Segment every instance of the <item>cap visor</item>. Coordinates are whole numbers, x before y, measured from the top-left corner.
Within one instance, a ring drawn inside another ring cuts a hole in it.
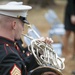
[[[23,20],[24,23],[29,24],[30,24],[27,20]]]

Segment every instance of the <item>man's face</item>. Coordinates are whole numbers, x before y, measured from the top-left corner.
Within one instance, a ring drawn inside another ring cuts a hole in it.
[[[16,26],[15,33],[15,39],[18,40],[21,38],[22,33],[24,29],[24,23],[18,19],[16,22]]]

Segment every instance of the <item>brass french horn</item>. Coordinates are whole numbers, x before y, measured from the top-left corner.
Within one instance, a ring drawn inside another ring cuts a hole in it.
[[[65,67],[64,62],[65,59],[58,56],[54,51],[51,44],[48,44],[42,41],[39,41],[40,38],[37,32],[33,29],[31,25],[29,25],[29,26],[36,35],[37,36],[39,37],[35,39],[34,38],[33,36],[30,36],[26,34],[21,34],[24,36],[30,39],[31,40],[30,44],[31,50],[29,47],[29,49],[34,56],[39,66],[40,67],[38,67],[34,69],[29,72],[30,75],[44,75],[45,72],[53,72],[57,74],[58,75],[62,75],[62,71]]]

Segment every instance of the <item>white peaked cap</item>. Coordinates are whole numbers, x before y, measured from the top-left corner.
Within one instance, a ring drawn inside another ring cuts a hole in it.
[[[12,1],[14,2],[10,2],[5,5],[0,5],[0,14],[1,14],[13,17],[22,16],[23,17],[27,17],[27,11],[33,8],[31,6],[23,5],[23,2],[18,2]]]
[[[20,2],[12,1],[6,4],[7,5],[12,5],[10,4],[17,5],[22,5],[23,3],[24,2]]]

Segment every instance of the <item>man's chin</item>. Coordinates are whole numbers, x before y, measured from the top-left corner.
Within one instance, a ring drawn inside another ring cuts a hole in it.
[[[22,38],[20,37],[21,38],[17,38],[14,40],[20,40]]]

